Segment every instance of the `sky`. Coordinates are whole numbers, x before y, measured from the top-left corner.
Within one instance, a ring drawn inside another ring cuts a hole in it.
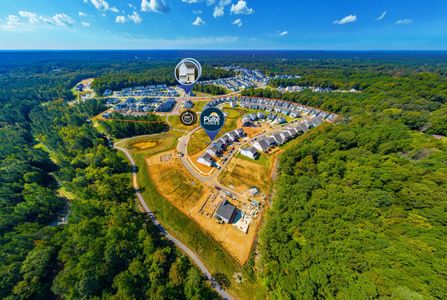
[[[0,50],[29,49],[50,49],[54,50],[79,49],[252,49],[315,50],[447,50],[447,0],[280,0],[83,0],[0,0]]]

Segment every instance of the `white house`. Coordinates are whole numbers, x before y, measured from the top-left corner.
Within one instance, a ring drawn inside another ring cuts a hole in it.
[[[259,154],[256,149],[257,148],[252,147],[249,147],[241,149],[241,154],[252,159],[257,159],[259,155]]]
[[[179,67],[179,80],[183,83],[191,83],[195,81],[195,71],[194,67],[188,65],[184,63],[182,63]]]
[[[206,150],[206,153],[212,156],[218,157],[217,156],[221,155],[222,151],[217,147],[214,145],[210,147]]]
[[[205,153],[197,159],[197,163],[198,162],[206,166],[211,167],[213,166],[214,161],[209,153]]]

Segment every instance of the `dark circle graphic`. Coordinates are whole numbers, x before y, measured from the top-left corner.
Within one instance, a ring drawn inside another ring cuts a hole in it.
[[[194,125],[197,121],[197,116],[194,112],[187,110],[189,111],[184,111],[180,116],[180,120],[183,125],[188,126]]]

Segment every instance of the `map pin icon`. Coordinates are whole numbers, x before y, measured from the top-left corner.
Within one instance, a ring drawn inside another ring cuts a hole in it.
[[[202,74],[202,68],[199,62],[192,58],[185,58],[178,63],[174,71],[175,78],[187,95],[189,95],[191,92],[195,83],[198,81]]]
[[[210,138],[212,142],[213,141],[223,126],[224,125],[225,117],[222,111],[217,108],[207,108],[201,113],[200,120],[201,127],[203,128]]]

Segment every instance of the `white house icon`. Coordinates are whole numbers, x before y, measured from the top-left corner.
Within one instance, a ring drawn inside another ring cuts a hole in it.
[[[188,84],[189,83],[193,83],[195,80],[195,70],[193,66],[188,66],[187,64],[183,63],[179,65],[178,71],[179,69],[179,80],[180,82]]]

